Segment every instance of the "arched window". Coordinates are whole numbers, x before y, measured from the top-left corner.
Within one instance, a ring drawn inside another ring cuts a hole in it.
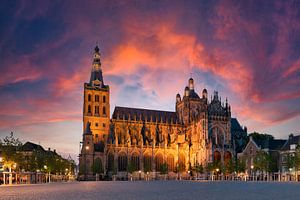
[[[159,155],[156,155],[155,160],[155,169],[156,171],[160,171],[161,170],[161,166],[163,163],[163,156],[161,154],[157,154]]]
[[[95,115],[99,115],[99,106],[95,106]]]
[[[91,94],[88,94],[88,100],[90,103],[91,99]]]
[[[102,162],[100,158],[96,158],[94,161],[93,166],[92,165],[93,172],[94,174],[99,173],[97,174],[102,173],[103,173],[103,171]]]
[[[180,154],[178,160],[179,166],[178,164],[179,168],[179,171],[185,171],[186,168],[185,163],[185,155],[184,154]]]
[[[107,102],[106,101],[106,96],[103,96],[103,103]]]
[[[221,160],[221,153],[219,151],[215,151],[213,155],[214,155],[214,161],[216,162],[220,162]]]
[[[88,105],[88,113],[91,114],[91,107],[92,106]]]
[[[169,154],[167,158],[168,170],[170,171],[174,171],[174,156],[170,154],[170,156]]]
[[[95,95],[95,102],[99,102],[99,95]]]
[[[133,154],[131,158],[131,164],[135,172],[136,171],[140,170],[140,160],[138,154]]]
[[[126,171],[127,169],[127,156],[124,154],[122,154],[118,156],[118,171]]]
[[[231,159],[231,153],[228,151],[226,151],[224,155],[224,163],[227,164],[228,164]]]
[[[152,171],[152,159],[150,155],[145,155],[143,159],[144,165],[144,172],[148,172]]]
[[[106,115],[106,107],[103,107],[103,115]]]
[[[109,153],[108,156],[107,161],[108,159],[108,171],[114,171],[114,155],[111,153]]]

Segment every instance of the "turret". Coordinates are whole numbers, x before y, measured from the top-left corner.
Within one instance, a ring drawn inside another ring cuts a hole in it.
[[[191,77],[189,80],[189,88],[190,90],[194,90],[194,81]]]
[[[206,89],[203,89],[202,93],[202,97],[203,99],[207,99],[208,94]]]
[[[176,95],[176,103],[179,103],[181,101],[181,97],[179,93]]]
[[[184,96],[189,97],[189,93],[190,91],[188,86],[186,87],[185,88]]]

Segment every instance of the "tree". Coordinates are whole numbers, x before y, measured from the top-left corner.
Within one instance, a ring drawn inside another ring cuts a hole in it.
[[[92,169],[94,174],[98,174],[103,173],[103,168],[102,163],[100,158],[96,158],[94,161],[93,166],[92,164]]]
[[[163,163],[160,167],[160,173],[163,174],[167,174],[168,172],[168,167],[167,163]]]
[[[226,163],[225,164],[225,173],[227,173],[232,174],[235,170],[235,161],[233,158],[231,159]]]
[[[246,164],[244,159],[237,159],[236,166],[236,171],[239,173],[244,173],[246,169]]]
[[[254,169],[263,172],[270,172],[274,171],[274,168],[275,164],[274,160],[271,156],[271,155],[264,151],[258,151],[254,159]]]
[[[129,162],[127,168],[127,172],[131,174],[135,171],[138,169],[135,169],[135,167],[132,162]]]
[[[5,139],[4,137],[3,142],[0,140],[1,145],[6,146],[12,146],[16,147],[17,146],[21,146],[22,144],[19,139],[20,138],[15,138],[13,134],[13,132],[11,132],[9,136],[5,136]]]
[[[203,165],[198,163],[198,161],[194,167],[195,172],[196,172],[198,178],[198,174],[200,173],[201,175],[204,171]]]
[[[152,167],[151,166],[151,162],[144,162],[144,171],[145,173],[150,172]]]

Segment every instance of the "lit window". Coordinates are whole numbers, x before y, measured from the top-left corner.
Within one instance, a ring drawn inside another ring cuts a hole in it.
[[[98,123],[95,123],[95,126],[98,127]]]
[[[99,102],[99,95],[95,95],[95,102]]]
[[[103,96],[103,103],[107,102],[106,101],[106,96]]]
[[[99,115],[99,106],[95,106],[95,115]]]
[[[103,115],[106,115],[106,109],[107,108],[103,107]]]
[[[91,107],[92,106],[88,105],[88,113],[91,113]]]
[[[91,100],[91,96],[92,95],[88,94],[88,99],[89,103]]]

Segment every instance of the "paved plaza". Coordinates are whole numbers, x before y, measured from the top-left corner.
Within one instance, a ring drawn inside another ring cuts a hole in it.
[[[124,200],[147,199],[159,199],[163,200],[178,199],[197,199],[214,200],[218,199],[227,200],[225,199],[236,200],[246,199],[256,200],[260,199],[267,200],[280,199],[299,200],[300,198],[300,183],[256,182],[203,182],[181,181],[135,181],[131,182],[123,181],[118,182],[82,182],[60,183],[55,183],[36,185],[2,186],[0,186],[0,199],[20,199],[24,200],[41,199],[68,199],[72,200],[81,199],[98,199],[105,200],[120,199]]]

